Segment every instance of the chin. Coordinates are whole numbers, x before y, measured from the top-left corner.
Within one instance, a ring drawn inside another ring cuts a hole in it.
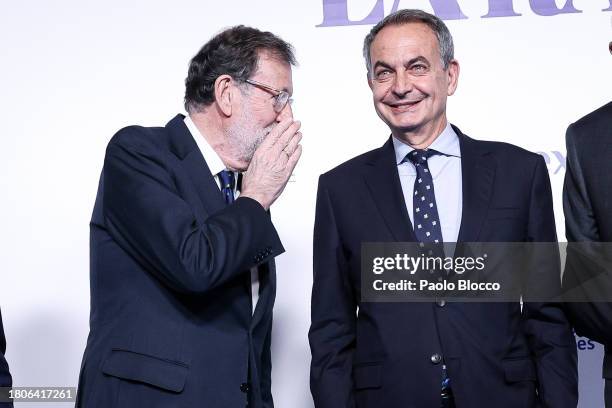
[[[387,123],[394,133],[397,132],[401,133],[410,132],[414,132],[419,129],[422,125],[421,123],[409,122],[400,122],[398,123]]]
[[[394,114],[389,114],[384,121],[391,127],[396,128],[412,128],[420,126],[422,122],[421,118],[417,118],[413,113],[405,113],[400,115]]]

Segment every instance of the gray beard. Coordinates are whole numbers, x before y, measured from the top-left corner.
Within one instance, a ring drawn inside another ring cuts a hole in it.
[[[228,129],[228,136],[230,144],[239,160],[250,163],[255,152],[260,145],[275,125],[271,125],[263,129],[255,130],[251,129],[244,125],[247,121],[244,121],[240,124],[236,124]]]

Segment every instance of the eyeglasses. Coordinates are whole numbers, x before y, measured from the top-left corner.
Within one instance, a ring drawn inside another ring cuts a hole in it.
[[[263,89],[270,92],[274,94],[274,104],[273,108],[276,113],[280,113],[285,107],[287,103],[291,104],[293,101],[290,97],[289,93],[283,90],[279,90],[259,82],[251,79],[247,79],[243,81],[249,84]]]

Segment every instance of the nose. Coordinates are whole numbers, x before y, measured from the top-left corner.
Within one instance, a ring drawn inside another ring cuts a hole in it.
[[[401,98],[405,96],[405,95],[413,90],[413,84],[411,80],[407,74],[399,73],[395,76],[394,82],[392,88],[392,92],[397,96]]]
[[[290,102],[287,102],[285,106],[283,108],[278,114],[276,120],[277,122],[281,122],[283,120],[287,118],[293,118],[293,114],[291,104]]]

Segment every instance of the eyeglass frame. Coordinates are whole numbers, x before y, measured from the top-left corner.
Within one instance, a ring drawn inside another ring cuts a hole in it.
[[[245,79],[244,82],[253,86],[261,88],[267,91],[275,93],[274,96],[275,100],[273,108],[276,113],[280,113],[284,109],[287,104],[292,105],[293,100],[288,92],[283,90],[279,90],[270,86],[254,80],[250,79]]]

